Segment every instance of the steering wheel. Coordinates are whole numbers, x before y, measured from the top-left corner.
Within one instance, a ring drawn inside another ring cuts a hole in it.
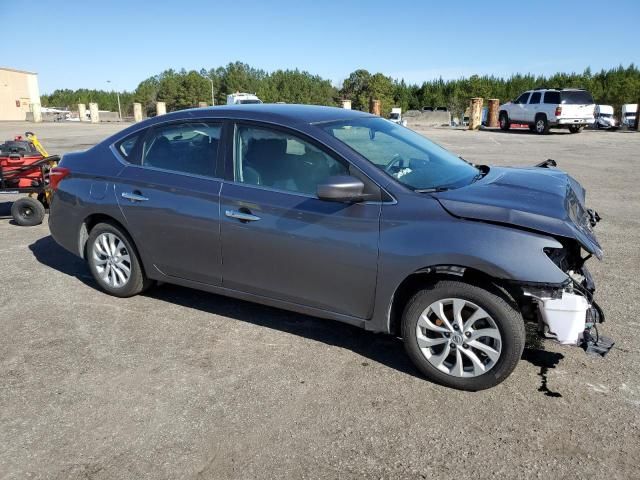
[[[390,172],[391,172],[392,169],[397,163],[404,162],[404,158],[398,153],[396,153],[387,164],[384,168],[385,171]]]

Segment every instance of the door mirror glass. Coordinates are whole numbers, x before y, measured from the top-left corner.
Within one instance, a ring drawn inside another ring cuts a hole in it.
[[[328,178],[325,182],[318,184],[317,189],[317,195],[319,199],[328,201],[343,202],[349,202],[356,203],[364,200],[364,183],[358,178],[351,176],[333,176]]]

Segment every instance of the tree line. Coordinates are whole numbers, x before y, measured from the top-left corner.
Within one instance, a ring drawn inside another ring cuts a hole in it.
[[[212,88],[216,104],[226,104],[226,95],[237,91],[255,93],[266,103],[281,102],[337,106],[343,98],[351,100],[353,109],[368,110],[371,97],[381,100],[382,114],[387,115],[393,106],[401,107],[403,111],[430,106],[445,106],[456,115],[460,115],[468,105],[471,97],[498,98],[502,102],[515,98],[523,91],[540,86],[585,88],[591,92],[597,104],[612,104],[617,110],[623,103],[636,103],[640,97],[640,71],[634,64],[612,68],[594,73],[588,68],[581,73],[558,73],[548,76],[528,74],[514,74],[507,78],[475,75],[452,80],[436,79],[417,84],[410,84],[379,73],[371,73],[363,69],[355,70],[337,87],[331,81],[305,71],[295,70],[279,70],[267,72],[236,61],[224,67],[200,71],[168,70],[143,80],[133,92],[119,92],[124,116],[131,115],[133,102],[140,102],[148,115],[154,115],[156,101],[166,101],[168,111],[194,107],[200,102],[211,104]],[[77,103],[98,102],[100,109],[117,111],[116,92],[83,89],[74,91],[65,89],[41,97],[42,105],[75,109]]]

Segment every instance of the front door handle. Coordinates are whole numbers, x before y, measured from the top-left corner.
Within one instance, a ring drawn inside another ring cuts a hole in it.
[[[238,219],[242,222],[248,222],[257,221],[261,219],[261,218],[255,215],[248,213],[240,211],[232,210],[226,210],[225,215],[230,218]]]
[[[145,201],[148,201],[149,199],[139,193],[137,193],[124,192],[120,195],[124,198],[135,202]]]

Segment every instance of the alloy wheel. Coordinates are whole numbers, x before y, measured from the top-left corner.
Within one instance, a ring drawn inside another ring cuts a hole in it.
[[[502,349],[502,336],[495,322],[487,312],[475,303],[459,298],[448,298],[434,302],[421,313],[416,326],[416,339],[421,352],[429,363],[442,372],[457,377],[477,377],[491,370],[499,360]]]
[[[124,242],[119,237],[112,233],[108,232],[99,235],[93,244],[92,253],[92,261],[101,280],[106,284],[111,287],[119,288],[124,286],[128,283],[131,276],[131,257]]]

